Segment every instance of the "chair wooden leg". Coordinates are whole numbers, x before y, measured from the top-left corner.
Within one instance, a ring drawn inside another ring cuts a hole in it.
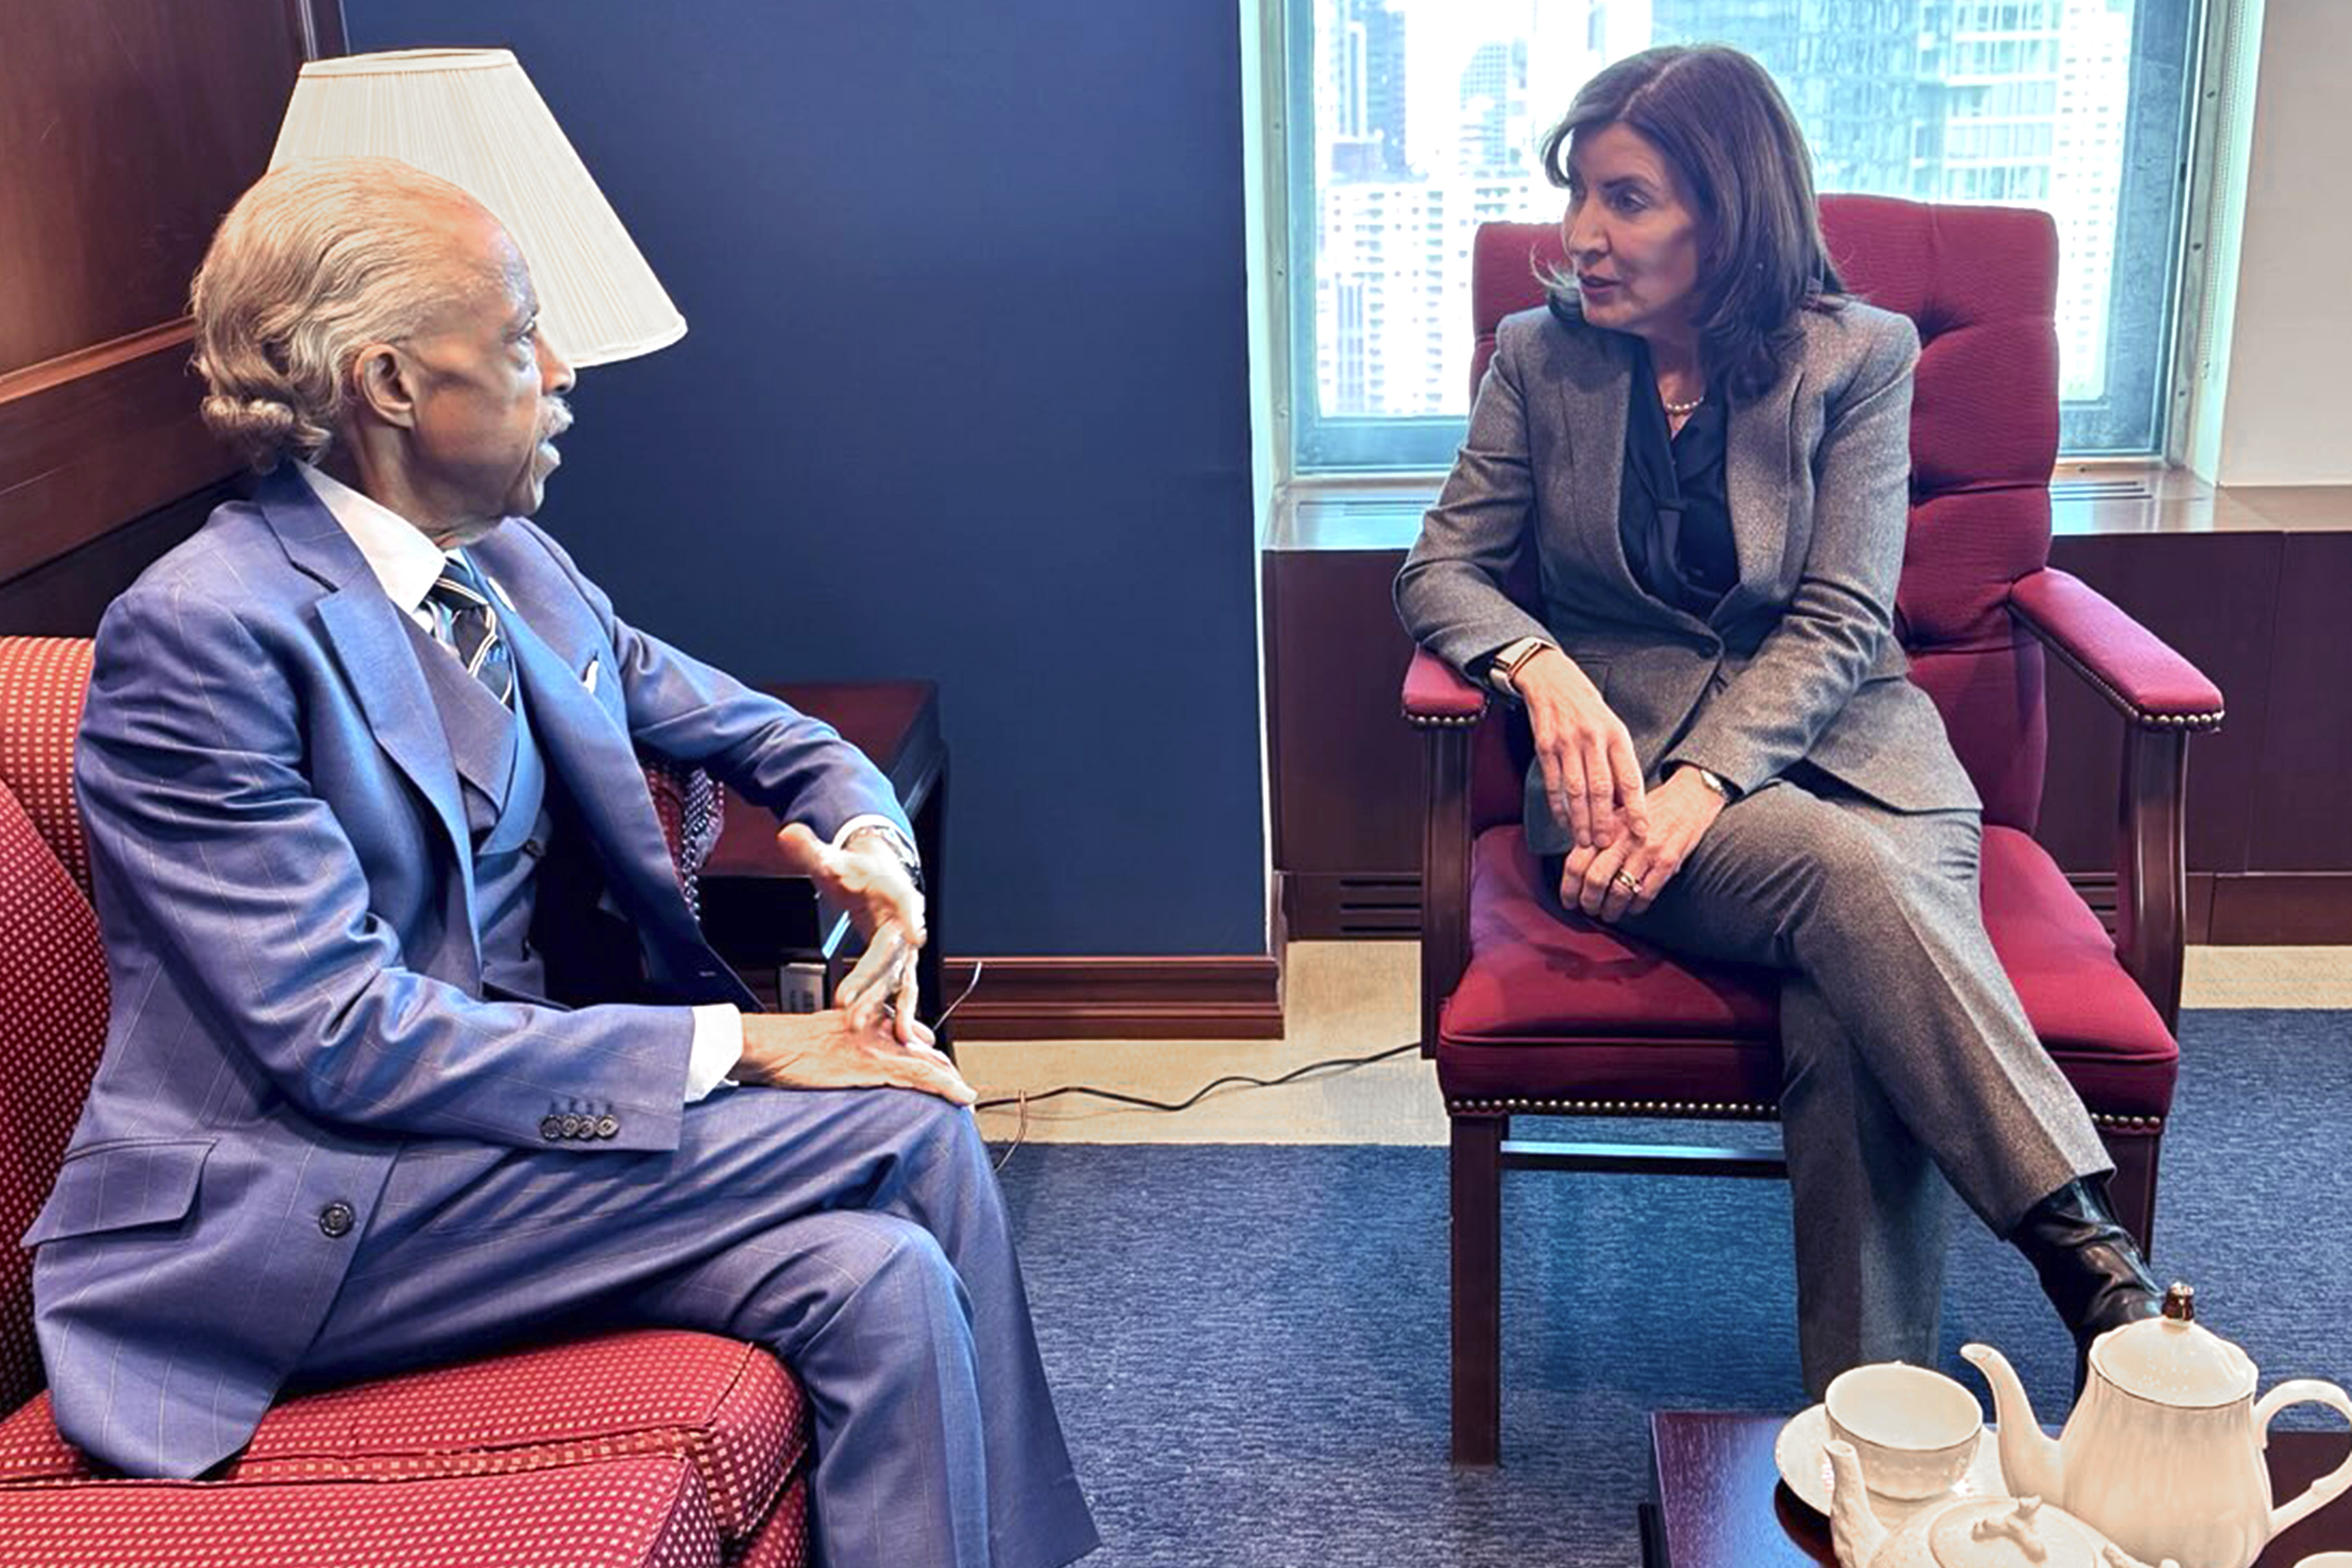
[[[1456,1116],[1451,1120],[1451,1260],[1452,1461],[1458,1466],[1492,1466],[1499,1460],[1501,1152],[1508,1118]]]
[[[2105,1130],[2101,1134],[2116,1169],[2108,1184],[2109,1202],[2117,1218],[2135,1235],[2144,1254],[2153,1258],[2152,1239],[2156,1201],[2159,1134]]]

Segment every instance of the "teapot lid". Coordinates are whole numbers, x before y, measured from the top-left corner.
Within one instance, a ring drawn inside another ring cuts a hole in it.
[[[2167,1290],[2160,1317],[2136,1321],[2105,1332],[2095,1343],[2090,1359],[2095,1373],[2127,1394],[2159,1405],[2200,1408],[2227,1405],[2252,1396],[2257,1381],[2256,1368],[2242,1350],[2195,1322],[2194,1291],[2188,1284],[2176,1282]]]
[[[2062,1510],[2031,1499],[1987,1499],[1943,1511],[1926,1528],[1926,1555],[1935,1568],[2104,1568],[2099,1552],[2100,1538]]]

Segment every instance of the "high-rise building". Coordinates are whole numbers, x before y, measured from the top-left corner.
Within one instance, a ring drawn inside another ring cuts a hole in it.
[[[1918,72],[1923,95],[1912,194],[1927,200],[2046,205],[2051,196],[2058,115],[2061,24],[2066,0],[1960,0],[1935,8],[1936,28],[1922,35]]]
[[[1335,0],[1326,30],[1318,33],[1326,42],[1332,128],[1327,173],[1333,179],[1397,179],[1411,175],[1406,146],[1405,19],[1387,0]]]
[[[1943,8],[1923,0],[1653,0],[1652,23],[1654,43],[1727,43],[1757,58],[1778,82],[1808,137],[1819,189],[1910,194],[1915,154],[1913,126],[1922,114],[1919,57],[1932,12]]]
[[[2061,263],[2057,312],[2061,336],[2062,396],[2087,400],[2104,395],[2107,383],[2109,302],[2112,298],[2129,88],[2132,0],[2065,0],[2050,210],[2059,227]]]
[[[1654,41],[1723,40],[1756,55],[1781,85],[1809,138],[1820,189],[2046,207],[2060,226],[2063,260],[2059,310],[2063,395],[2082,400],[2103,394],[2135,0],[1315,0],[1318,41],[1317,328],[1318,391],[1325,415],[1396,417],[1461,412],[1465,397],[1468,257],[1478,222],[1556,217],[1562,197],[1547,184],[1534,156],[1541,132],[1595,69]]]
[[[1328,184],[1318,200],[1319,242],[1316,275],[1316,340],[1318,395],[1326,415],[1404,416],[1444,414],[1448,405],[1442,374],[1446,356],[1456,294],[1444,262],[1449,233],[1461,226],[1448,215],[1460,188],[1444,181],[1354,181]],[[1458,296],[1461,316],[1467,318],[1466,292]]]
[[[1528,90],[1528,39],[1525,36],[1490,40],[1478,44],[1460,76],[1461,132],[1456,145],[1459,172],[1473,176],[1533,169],[1531,142],[1536,134]]]

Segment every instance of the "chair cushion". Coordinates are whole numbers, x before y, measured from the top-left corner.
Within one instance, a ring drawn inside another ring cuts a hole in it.
[[[1474,845],[1470,896],[1471,957],[1460,984],[1442,1006],[1437,1058],[1441,1088],[1449,1100],[1560,1100],[1594,1111],[1637,1104],[1654,1113],[1769,1115],[1777,1101],[1780,1072],[1777,1039],[1778,984],[1773,971],[1727,964],[1686,964],[1658,948],[1575,915],[1563,917],[1539,889],[1540,872],[1519,827],[1503,826],[1481,834]],[[2179,1049],[2147,998],[2121,967],[2106,932],[2039,845],[2014,829],[1990,827],[1983,841],[1982,904],[1991,941],[2043,1042],[2095,1114],[2161,1118],[2169,1108]]]
[[[102,1048],[108,1014],[108,980],[94,912],[10,788],[0,784],[0,1409],[13,1408],[41,1384],[41,1371],[31,1323],[31,1255],[16,1245],[47,1196]]]
[[[668,1454],[686,1458],[700,1475],[717,1528],[731,1542],[762,1521],[806,1450],[806,1423],[801,1389],[772,1355],[749,1343],[687,1331],[637,1330],[541,1347],[288,1398],[268,1412],[251,1444],[219,1477],[232,1485],[329,1480],[388,1480],[534,1470],[629,1455]],[[0,1486],[94,1479],[85,1459],[57,1433],[46,1393],[0,1425]]]
[[[109,1568],[189,1568],[195,1564],[265,1563],[274,1568],[716,1568],[721,1560],[717,1529],[691,1465],[673,1455],[604,1459],[511,1476],[448,1478],[400,1483],[294,1480],[230,1487],[213,1482],[110,1481],[0,1490],[0,1562],[20,1566],[105,1564]]]

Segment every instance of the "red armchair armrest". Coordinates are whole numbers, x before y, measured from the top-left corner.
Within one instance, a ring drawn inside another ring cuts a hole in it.
[[[2043,568],[2013,584],[2009,604],[2020,621],[2087,681],[2132,724],[2142,727],[2208,730],[2218,729],[2225,714],[2221,692],[2191,663],[2085,583],[2063,571]]]
[[[1438,1005],[1456,985],[1468,958],[1467,889],[1471,837],[1469,784],[1472,732],[1489,710],[1488,691],[1424,648],[1416,647],[1402,681],[1402,706],[1404,720],[1423,731],[1428,809],[1423,826],[1423,910],[1421,993],[1423,1055],[1433,1055],[1436,1046]]]
[[[2116,953],[2169,1028],[2177,1028],[2187,927],[2185,818],[2187,743],[2189,734],[2219,729],[2224,715],[2223,695],[2195,666],[2087,584],[2063,572],[2043,569],[2013,584],[2009,605],[2020,621],[2108,701],[2126,721],[2116,800]]]
[[[1475,726],[1487,708],[1487,692],[1425,648],[1416,647],[1403,679],[1402,699],[1404,720],[1415,725]]]

